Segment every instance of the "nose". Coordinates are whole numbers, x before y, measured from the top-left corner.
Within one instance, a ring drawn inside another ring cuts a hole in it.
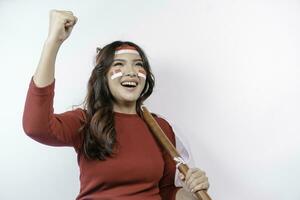
[[[132,65],[128,64],[125,68],[124,76],[137,77],[137,73]]]
[[[129,73],[125,73],[124,76],[137,77],[137,74],[134,72],[127,72]]]

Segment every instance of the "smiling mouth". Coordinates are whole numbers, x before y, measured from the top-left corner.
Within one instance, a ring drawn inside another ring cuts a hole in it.
[[[138,83],[136,82],[129,81],[125,81],[121,83],[122,86],[128,88],[133,88],[137,87]]]

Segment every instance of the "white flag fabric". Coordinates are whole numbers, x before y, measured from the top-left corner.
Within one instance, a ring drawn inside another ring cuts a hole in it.
[[[169,122],[171,121],[166,120],[166,118],[160,115],[157,115],[161,118],[165,119],[171,126],[173,130],[175,137],[175,146],[178,152],[183,160],[189,167],[189,168],[193,168],[195,167],[195,163],[190,149],[187,137],[184,135],[183,131],[181,131],[180,127],[175,125],[176,124]],[[177,187],[184,187],[182,182],[180,178],[179,177],[179,171],[177,168],[176,170],[174,182],[174,185]]]
[[[191,168],[195,167],[195,163],[193,158],[192,153],[189,147],[189,144],[187,138],[180,129],[180,128],[173,124],[170,125],[173,127],[173,131],[175,135],[175,138],[176,148],[178,152],[181,156],[186,164]],[[176,187],[183,187],[183,185],[181,180],[179,177],[179,171],[177,168],[176,170],[174,182],[174,183]]]

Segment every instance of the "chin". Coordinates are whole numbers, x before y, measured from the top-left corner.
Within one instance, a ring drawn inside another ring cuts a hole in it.
[[[124,102],[129,103],[134,103],[138,100],[136,99],[124,99]]]
[[[135,96],[123,96],[122,100],[123,98],[123,101],[129,102],[133,102],[138,101],[136,100],[140,97],[137,95],[133,95]]]
[[[120,96],[118,99],[118,101],[124,102],[128,103],[127,102],[129,103],[130,102],[134,102],[139,98],[137,97],[133,96],[135,97],[131,96]]]

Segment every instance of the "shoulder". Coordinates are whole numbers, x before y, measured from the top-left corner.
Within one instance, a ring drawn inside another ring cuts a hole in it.
[[[159,124],[166,127],[171,127],[170,124],[166,118],[160,115],[156,114],[155,113],[154,117]]]
[[[171,126],[169,122],[166,118],[167,117],[165,117],[161,115],[156,113],[152,113],[152,114],[162,129],[168,137],[172,142],[175,141],[175,137],[172,126]]]
[[[71,116],[72,116],[79,119],[79,120],[83,122],[84,121],[86,120],[86,110],[80,107],[76,108],[74,108],[71,110],[64,113]]]

